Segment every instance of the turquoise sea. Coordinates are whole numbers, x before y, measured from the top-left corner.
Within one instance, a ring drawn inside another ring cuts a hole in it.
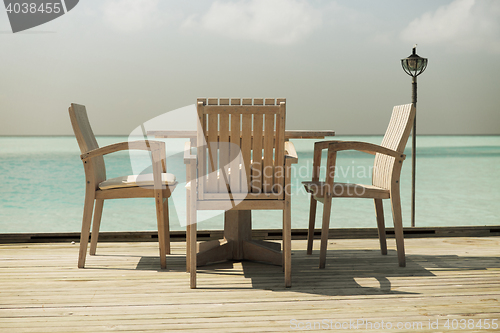
[[[0,137],[0,233],[70,232],[80,231],[84,197],[84,173],[75,137]],[[417,141],[417,159],[416,226],[444,226],[500,225],[500,136],[418,136]],[[126,199],[122,200],[110,200],[105,203],[101,231],[123,231],[156,230],[156,219],[153,199]],[[310,180],[312,167],[313,140],[293,140],[299,156],[299,162],[293,169],[292,228],[307,228],[309,199],[300,182],[304,180]],[[331,227],[376,227],[373,200],[349,199],[335,199],[333,205]],[[167,140],[168,160],[168,171],[175,174],[180,184],[175,191],[175,198],[171,199],[171,230],[183,230],[185,223],[185,196],[184,192],[185,172],[181,151],[183,140]],[[337,159],[340,169],[336,180],[347,182],[370,183],[369,168],[373,163],[372,155],[354,152],[340,153]],[[408,143],[401,181],[404,226],[410,226],[411,168],[411,147]],[[106,156],[108,178],[132,173],[130,158],[126,151]],[[255,229],[281,228],[281,211],[253,211],[253,224]],[[221,213],[200,223],[198,229],[223,229],[223,220]],[[382,136],[361,136],[357,137],[337,136],[335,140],[357,140],[380,143]],[[97,137],[101,146],[117,142],[127,141],[127,137]],[[387,226],[392,226],[390,202],[385,199],[384,204]]]

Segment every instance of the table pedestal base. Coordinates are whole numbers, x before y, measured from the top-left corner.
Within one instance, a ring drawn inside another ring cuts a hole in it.
[[[281,249],[281,244],[251,239],[251,210],[231,210],[225,212],[224,233],[224,239],[205,242],[198,245],[197,262],[197,266],[202,266],[212,262],[216,262],[232,260],[238,261],[247,260],[263,262],[275,265],[282,266],[283,259]]]

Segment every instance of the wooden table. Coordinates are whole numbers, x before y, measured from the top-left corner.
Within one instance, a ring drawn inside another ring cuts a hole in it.
[[[252,240],[251,214],[251,210],[227,210],[224,215],[224,239],[199,243],[199,251],[197,255],[197,266],[202,266],[208,263],[230,260],[248,260],[264,262],[276,265],[282,265],[281,243]],[[328,136],[335,136],[335,131],[323,130],[285,130],[285,140],[294,139],[314,139],[321,140]],[[190,139],[194,146],[196,141],[197,131],[170,130],[168,131],[147,131],[148,136],[155,136],[155,138],[183,138]]]
[[[323,139],[328,136],[335,136],[335,131],[329,130],[285,130],[285,140],[292,139]],[[197,132],[193,130],[169,130],[167,131],[158,130],[154,131],[148,131],[147,134],[149,136],[155,136],[155,138],[186,138],[191,140],[195,140],[197,136]]]

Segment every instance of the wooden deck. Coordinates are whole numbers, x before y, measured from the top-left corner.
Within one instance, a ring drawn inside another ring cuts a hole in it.
[[[485,319],[491,325],[494,320],[500,327],[500,237],[479,238],[431,238],[407,239],[407,268],[398,268],[394,239],[389,239],[389,256],[380,255],[377,239],[330,240],[326,270],[318,270],[318,250],[311,256],[305,255],[305,241],[293,240],[292,289],[285,289],[281,267],[249,262],[222,263],[204,267],[198,274],[198,290],[189,290],[189,274],[185,272],[185,242],[172,243],[173,254],[167,257],[167,270],[160,270],[157,245],[151,242],[133,243],[99,243],[97,256],[88,257],[86,269],[77,269],[78,244],[63,243],[13,244],[0,244],[0,332],[51,332],[164,331],[248,332],[302,331],[298,328],[348,329],[359,332],[441,332],[445,331],[476,332],[499,332],[500,328],[485,330]],[[466,328],[461,330],[462,320],[467,321]],[[406,325],[406,329],[396,329],[398,324]],[[387,329],[389,322],[394,329]],[[448,319],[449,329],[445,327]]]

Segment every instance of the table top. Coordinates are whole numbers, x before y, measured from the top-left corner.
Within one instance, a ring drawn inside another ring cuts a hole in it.
[[[285,139],[322,139],[328,136],[335,136],[335,131],[331,130],[285,130]],[[197,131],[181,130],[171,130],[165,131],[161,130],[159,131],[148,131],[147,133],[148,137],[150,135],[155,136],[155,138],[196,138],[197,134]]]

